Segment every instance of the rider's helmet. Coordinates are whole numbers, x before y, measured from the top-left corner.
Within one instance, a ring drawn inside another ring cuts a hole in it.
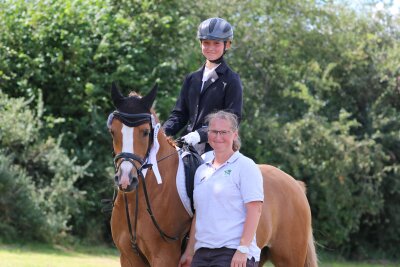
[[[225,41],[231,41],[233,38],[233,29],[230,23],[229,23],[225,20],[221,18],[209,18],[201,23],[198,28],[197,37],[200,40],[215,40],[227,42]]]

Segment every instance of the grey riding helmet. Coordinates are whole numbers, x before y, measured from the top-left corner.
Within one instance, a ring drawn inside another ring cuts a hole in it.
[[[197,37],[198,39],[203,40],[212,40],[225,41],[223,42],[229,41],[233,39],[233,29],[230,23],[229,23],[225,20],[221,18],[209,18],[201,23],[198,28]]]

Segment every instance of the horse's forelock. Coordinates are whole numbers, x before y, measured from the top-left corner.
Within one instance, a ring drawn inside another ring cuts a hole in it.
[[[138,99],[141,99],[142,97],[139,93],[135,91],[131,91],[128,96],[129,97],[134,97]]]
[[[133,114],[150,113],[150,111],[146,104],[146,103],[143,102],[143,99],[141,95],[135,91],[131,91],[127,97],[125,97],[118,102],[114,102],[114,105],[119,112],[129,114]]]

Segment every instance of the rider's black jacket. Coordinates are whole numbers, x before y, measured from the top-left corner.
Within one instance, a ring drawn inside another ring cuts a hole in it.
[[[201,92],[203,73],[205,65],[197,71],[186,76],[179,97],[171,114],[163,126],[166,135],[171,136],[175,135],[186,126],[186,129],[181,133],[183,135],[196,130],[199,132],[201,139],[200,143],[207,142],[207,130],[205,122],[205,117],[211,113],[216,111],[223,110],[235,113],[240,121],[242,113],[243,99],[242,101],[243,90],[240,78],[238,74],[232,71],[226,63],[222,61],[215,71],[217,75],[205,82]],[[205,152],[211,150],[207,143]]]

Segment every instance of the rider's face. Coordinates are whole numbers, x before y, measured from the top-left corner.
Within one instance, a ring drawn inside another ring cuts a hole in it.
[[[222,56],[224,52],[224,43],[223,41],[211,40],[202,40],[201,42],[202,54],[209,60],[216,60]],[[227,50],[230,46],[230,42],[227,42],[226,47]]]

